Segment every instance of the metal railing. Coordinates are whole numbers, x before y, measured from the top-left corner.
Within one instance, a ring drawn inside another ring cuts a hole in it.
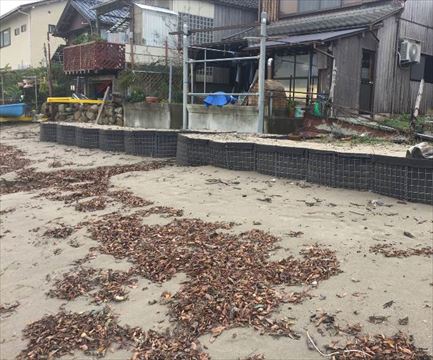
[[[257,56],[233,57],[210,59],[207,58],[207,51],[215,51],[220,52],[225,50],[212,49],[210,48],[199,48],[205,51],[205,58],[198,60],[189,59],[189,49],[198,47],[190,47],[189,42],[189,32],[188,25],[184,22],[183,29],[183,129],[189,129],[188,116],[188,112],[187,108],[189,96],[206,96],[214,94],[206,91],[206,79],[204,82],[204,92],[198,94],[189,88],[190,76],[189,72],[191,66],[191,74],[193,74],[194,68],[194,64],[200,63],[204,64],[204,72],[206,75],[206,64],[232,61],[259,60],[258,79],[258,93],[225,93],[229,96],[258,96],[258,124],[257,133],[264,133],[265,93],[266,50],[267,26],[267,13],[263,11],[261,15],[260,42],[260,54]]]

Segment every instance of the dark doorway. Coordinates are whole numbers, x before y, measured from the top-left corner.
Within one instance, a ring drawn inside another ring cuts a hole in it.
[[[372,113],[373,107],[373,94],[374,84],[375,62],[375,53],[376,52],[364,49],[362,51],[361,76],[360,90],[359,103],[359,113]]]

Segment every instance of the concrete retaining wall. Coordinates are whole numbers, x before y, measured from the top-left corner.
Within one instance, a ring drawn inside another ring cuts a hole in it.
[[[227,131],[248,132],[252,133],[257,132],[258,126],[258,112],[256,106],[231,106],[217,107],[213,106],[207,108],[202,105],[188,105],[189,121],[189,128],[195,130],[205,130]]]
[[[126,127],[157,129],[180,129],[182,125],[182,104],[159,104],[137,103],[124,103],[124,122]]]

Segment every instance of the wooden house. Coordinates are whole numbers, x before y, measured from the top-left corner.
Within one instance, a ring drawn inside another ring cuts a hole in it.
[[[105,0],[69,0],[56,27],[56,35],[65,39],[67,44],[64,50],[64,69],[66,73],[76,76],[85,83],[83,92],[92,97],[101,97],[107,86],[116,88],[115,79],[120,70],[132,65],[161,63],[164,67],[170,62],[180,62],[181,56],[178,51],[179,36],[169,34],[178,30],[184,21],[193,29],[202,29],[256,21],[258,12],[258,0]],[[194,45],[222,40],[222,36],[228,36],[237,30],[233,30],[215,35],[211,32],[202,32],[194,37]],[[210,72],[207,76],[210,83],[221,81],[225,77],[220,74]]]
[[[433,0],[261,0],[260,10],[267,12],[269,23],[267,27],[267,58],[272,69],[268,76],[284,84],[288,96],[299,102],[312,102],[315,98],[332,96],[336,112],[351,114],[410,113],[421,81],[424,77],[425,85],[420,110],[423,114],[433,107]],[[212,44],[213,47],[235,50],[239,53],[257,53],[259,47],[254,37],[258,36],[260,30],[256,29],[246,29],[218,43]],[[242,90],[247,90],[250,85],[247,80]],[[246,66],[247,73],[251,74],[250,69]]]

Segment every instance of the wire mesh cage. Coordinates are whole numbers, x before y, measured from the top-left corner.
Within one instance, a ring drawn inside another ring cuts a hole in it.
[[[373,175],[373,191],[380,194],[401,199],[407,199],[407,177],[408,171],[405,159],[386,156],[373,156],[372,177]]]
[[[291,179],[304,180],[306,177],[308,166],[308,155],[307,150],[303,148],[299,148],[285,147],[279,146],[281,147],[276,147],[275,162],[275,176]]]
[[[250,171],[255,170],[255,164],[254,143],[246,143],[240,142],[238,143],[227,143],[225,149],[226,167],[231,170]]]
[[[124,129],[99,129],[99,148],[104,151],[123,152],[125,151],[124,138]]]
[[[125,130],[124,139],[125,148],[125,152],[129,154],[141,156],[147,156],[151,157],[154,156],[156,144],[156,136],[155,131],[149,130],[127,129],[129,130]]]
[[[225,143],[219,142],[210,141],[209,145],[210,157],[210,164],[217,167],[226,168],[227,164],[226,157],[226,153],[225,149],[226,145]]]
[[[263,174],[275,176],[276,160],[276,151],[275,146],[269,145],[255,144],[255,167],[258,172]]]
[[[51,122],[46,122],[44,123],[40,123],[40,141],[47,142],[57,142],[57,123]]]
[[[407,170],[407,199],[411,201],[420,202],[433,205],[433,160],[414,160],[410,159],[408,163]]]
[[[57,124],[57,143],[67,145],[72,145],[70,146],[76,145],[76,139],[75,126],[72,124]]]
[[[153,155],[154,157],[165,158],[176,157],[177,141],[178,134],[179,132],[175,130],[170,131],[155,131],[155,150]]]
[[[308,164],[306,178],[307,181],[318,184],[334,187],[335,185],[335,169],[337,153],[332,152],[328,151],[312,150],[308,149]]]
[[[76,144],[78,147],[85,148],[99,148],[99,129],[97,128],[93,128],[81,127],[77,126],[76,129]]]
[[[335,186],[341,188],[364,190],[369,190],[371,186],[371,156],[367,154],[352,154],[338,153],[338,155],[335,159],[336,163],[335,170]]]

